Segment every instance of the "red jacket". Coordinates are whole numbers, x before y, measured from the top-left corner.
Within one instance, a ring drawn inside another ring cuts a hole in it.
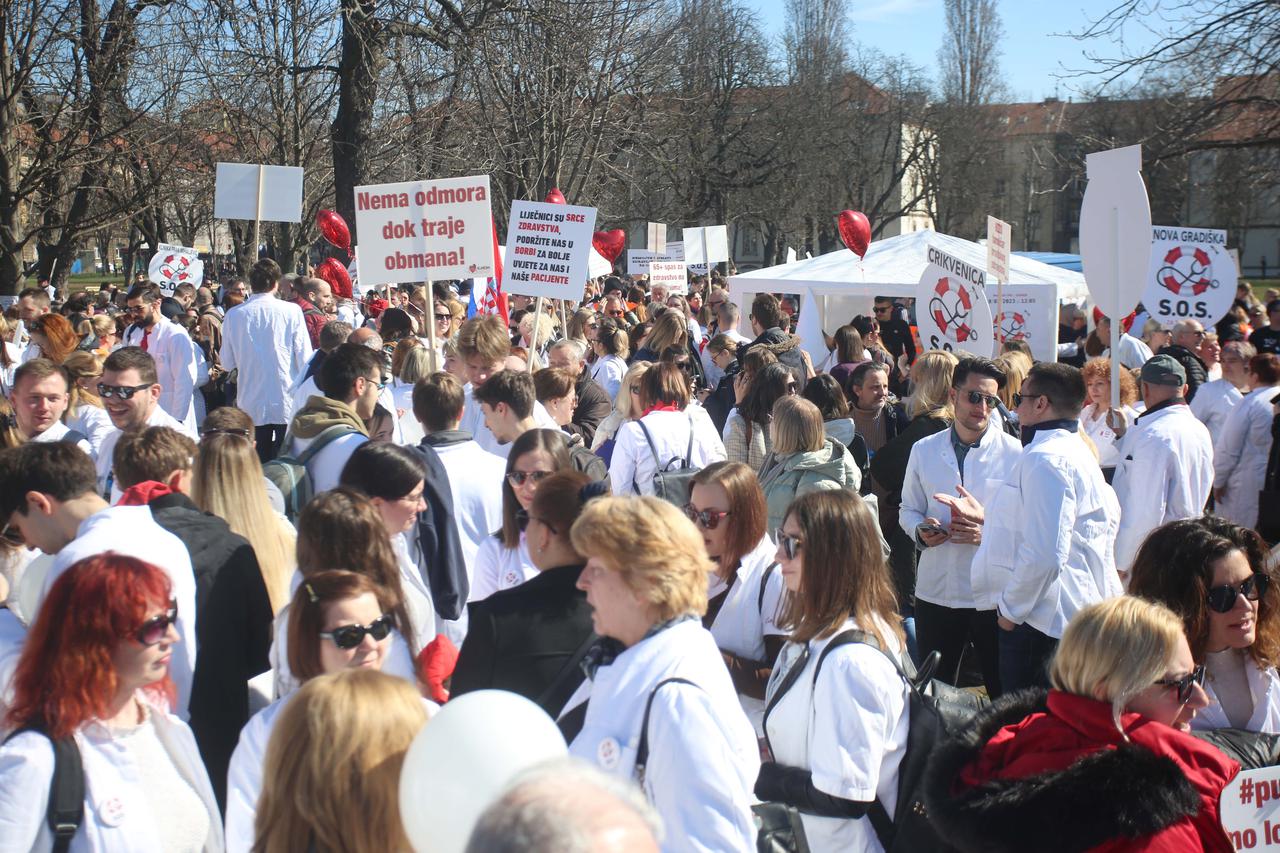
[[[320,332],[330,319],[311,302],[302,296],[297,296],[294,301],[302,309],[306,326],[313,349],[320,349]]]
[[[1218,800],[1222,790],[1239,771],[1239,765],[1202,740],[1134,713],[1123,714],[1120,721],[1128,741],[1117,730],[1109,704],[1067,693],[1052,691],[1003,697],[935,753],[926,801],[943,838],[955,841],[961,850],[1027,850],[1164,851],[1176,853],[1199,850],[1232,853],[1233,848],[1219,822]]]

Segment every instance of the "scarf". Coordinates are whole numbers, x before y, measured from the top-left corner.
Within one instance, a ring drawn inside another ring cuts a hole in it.
[[[174,493],[166,484],[156,481],[143,481],[132,486],[123,492],[121,499],[117,502],[117,506],[142,506],[150,504],[155,498]]]

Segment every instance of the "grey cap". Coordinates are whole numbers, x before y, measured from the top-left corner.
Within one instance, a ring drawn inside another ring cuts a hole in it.
[[[1141,381],[1151,385],[1176,387],[1180,388],[1187,384],[1185,370],[1177,360],[1168,355],[1161,354],[1152,357],[1143,364],[1140,374]]]

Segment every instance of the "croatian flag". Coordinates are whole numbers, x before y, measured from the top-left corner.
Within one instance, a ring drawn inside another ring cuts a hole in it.
[[[493,238],[493,252],[495,268],[495,276],[487,280],[483,295],[477,300],[476,287],[473,282],[469,303],[467,316],[494,314],[500,316],[505,324],[509,324],[507,296],[501,291],[501,281],[503,270],[502,256],[498,243],[495,223],[492,230]]]

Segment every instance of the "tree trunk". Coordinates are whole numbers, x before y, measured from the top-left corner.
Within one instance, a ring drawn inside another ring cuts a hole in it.
[[[349,225],[354,246],[357,241],[354,188],[367,182],[374,107],[378,93],[377,78],[386,57],[382,26],[375,16],[376,0],[341,0],[342,30],[338,77],[339,83],[338,109],[331,127],[336,209]]]

